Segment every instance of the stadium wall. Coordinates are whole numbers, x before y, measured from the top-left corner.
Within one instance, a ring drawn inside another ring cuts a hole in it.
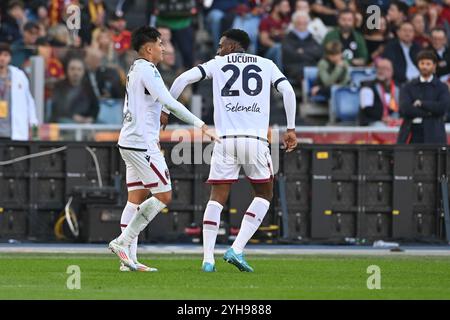
[[[430,242],[441,243],[446,241],[444,204],[448,202],[447,176],[450,171],[450,151],[444,146],[345,145],[303,145],[289,155],[279,150],[279,171],[275,178],[273,203],[261,227],[252,241],[263,243],[361,243],[379,239],[406,242]],[[23,241],[48,242],[60,241],[73,242],[107,242],[119,233],[120,216],[127,197],[125,182],[125,168],[115,143],[41,142],[1,142],[0,147],[0,240],[5,241],[12,239]],[[200,243],[203,211],[209,197],[209,186],[205,184],[210,168],[205,163],[176,165],[172,160],[172,153],[180,154],[180,144],[164,143],[162,147],[169,169],[173,186],[173,203],[155,219],[141,236],[141,241],[150,243],[167,242]],[[224,244],[232,241],[238,232],[242,216],[252,199],[251,186],[243,175],[238,183],[234,185],[228,202],[223,211],[218,241]],[[195,159],[192,148],[191,159]]]

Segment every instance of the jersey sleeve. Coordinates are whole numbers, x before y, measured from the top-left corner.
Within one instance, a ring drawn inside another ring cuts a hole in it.
[[[272,84],[278,92],[278,85],[283,81],[287,81],[287,79],[285,76],[279,69],[275,64],[276,63],[271,62],[272,66],[272,70],[271,81]]]
[[[199,65],[197,67],[201,72],[202,74],[202,76],[201,80],[207,79],[211,79],[213,76],[214,70],[216,66],[216,60],[214,59],[212,59],[207,62]]]
[[[176,116],[181,120],[185,122],[193,125],[200,128],[204,125],[203,121],[199,119],[188,110],[180,103],[174,99],[166,87],[158,71],[155,67],[149,66],[144,69],[144,73],[142,79],[145,87],[149,92],[155,99],[169,110]]]

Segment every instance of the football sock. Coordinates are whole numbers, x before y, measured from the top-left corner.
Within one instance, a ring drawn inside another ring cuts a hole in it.
[[[139,234],[153,219],[160,211],[167,206],[162,202],[153,196],[142,203],[137,209],[136,213],[125,229],[122,233],[117,239],[120,244],[127,246],[131,245],[133,239],[137,238]]]
[[[214,249],[218,232],[220,221],[220,216],[223,206],[219,203],[215,201],[209,201],[207,204],[203,219],[203,243],[204,257],[203,262],[206,262],[214,264]]]
[[[241,226],[240,230],[232,246],[232,247],[236,254],[242,254],[243,250],[247,243],[251,238],[257,230],[262,222],[270,206],[270,202],[265,199],[259,197],[255,197],[244,216]]]
[[[120,224],[121,228],[122,233],[123,232],[132,219],[136,213],[138,206],[139,205],[129,202],[128,201],[122,213]],[[130,249],[130,257],[133,261],[137,261],[137,253],[138,237],[137,237],[131,242]]]

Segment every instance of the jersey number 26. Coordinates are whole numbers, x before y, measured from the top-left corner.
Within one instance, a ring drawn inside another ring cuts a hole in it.
[[[261,92],[263,83],[261,76],[257,74],[263,70],[257,66],[252,64],[245,67],[242,72],[242,88],[247,95],[252,96],[256,96]],[[224,66],[221,70],[225,73],[228,71],[232,71],[232,75],[221,90],[221,96],[239,96],[241,91],[237,90],[231,90],[231,88],[238,78],[240,74],[240,70],[237,66],[232,64],[229,64]],[[249,83],[250,79],[256,79],[256,88],[250,90]],[[255,71],[257,72],[250,72]]]

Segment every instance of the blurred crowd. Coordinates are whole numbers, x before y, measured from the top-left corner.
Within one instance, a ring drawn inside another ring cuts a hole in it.
[[[288,77],[301,99],[305,67],[318,66],[318,76],[311,89],[311,95],[329,97],[332,85],[350,83],[349,69],[353,67],[375,67],[378,78],[389,79],[383,83],[385,92],[391,92],[388,113],[398,112],[398,95],[395,90],[419,75],[416,56],[423,49],[429,49],[439,57],[437,75],[444,83],[448,81],[450,73],[450,53],[448,46],[450,27],[450,0],[391,0],[163,0],[147,1],[144,6],[133,0],[6,0],[0,2],[0,41],[11,44],[12,64],[30,75],[31,57],[37,55],[44,57],[46,74],[45,95],[45,121],[64,123],[121,123],[121,100],[124,96],[126,72],[137,54],[130,49],[131,31],[136,25],[136,15],[145,23],[159,27],[165,46],[165,58],[159,69],[168,86],[181,72],[213,57],[222,32],[230,28],[241,28],[249,33],[251,41],[249,52],[272,59]],[[69,30],[67,22],[71,17],[66,8],[74,3],[80,8],[80,31]],[[372,114],[365,114],[362,106],[361,125],[383,120]],[[371,102],[369,90],[361,90],[361,104]],[[366,8],[375,4],[382,14],[376,19]],[[185,92],[182,98],[188,103],[192,92]],[[138,6],[144,10],[133,13]]]

